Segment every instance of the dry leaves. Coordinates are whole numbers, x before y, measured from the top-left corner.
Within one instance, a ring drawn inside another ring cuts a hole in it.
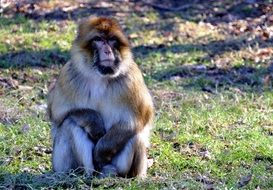
[[[0,88],[7,89],[14,89],[18,88],[19,83],[18,80],[16,80],[11,77],[6,78],[2,77],[0,77]]]
[[[34,149],[35,154],[39,156],[43,156],[43,154],[51,154],[52,153],[52,149],[47,147],[41,146],[35,146]]]
[[[273,54],[273,48],[271,47],[266,48],[258,49],[258,50],[255,56],[255,61],[256,63],[260,62],[264,62],[272,58]]]
[[[14,124],[16,122],[20,119],[22,115],[19,110],[14,107],[9,107],[4,104],[5,103],[0,101],[0,123],[6,124],[11,125],[9,124]]]

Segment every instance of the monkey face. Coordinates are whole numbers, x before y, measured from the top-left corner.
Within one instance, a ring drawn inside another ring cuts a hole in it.
[[[98,36],[93,39],[91,43],[92,43],[93,55],[93,64],[99,72],[103,75],[111,75],[115,74],[118,70],[121,62],[121,56],[118,49],[118,42],[116,38],[114,37],[106,38],[108,37],[98,37]]]
[[[87,64],[91,65],[92,68],[98,71],[101,75],[108,76],[116,76],[120,71],[129,61],[126,61],[126,59],[130,58],[131,53],[128,40],[123,33],[120,26],[115,19],[102,17],[92,17],[82,21],[79,26],[78,35],[75,43],[79,45],[86,53],[90,60]]]

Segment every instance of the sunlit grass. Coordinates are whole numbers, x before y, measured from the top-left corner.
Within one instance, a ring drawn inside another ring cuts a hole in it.
[[[145,19],[135,13],[126,19],[126,31],[128,35],[135,33],[137,37],[132,38],[136,61],[143,71],[145,79],[154,97],[156,108],[155,125],[151,140],[152,144],[149,156],[154,162],[148,173],[147,180],[118,179],[92,180],[88,177],[77,174],[59,176],[51,173],[50,147],[51,147],[50,128],[44,109],[38,110],[39,106],[45,104],[49,84],[57,75],[61,66],[56,64],[66,62],[69,58],[69,50],[75,35],[76,25],[71,21],[60,22],[54,21],[44,21],[38,22],[19,16],[12,19],[0,18],[0,54],[1,78],[8,79],[12,76],[19,84],[14,87],[0,88],[2,113],[9,113],[11,123],[5,122],[0,114],[0,187],[15,188],[21,187],[38,189],[43,188],[78,188],[82,189],[90,187],[101,189],[184,189],[207,189],[205,178],[216,188],[223,189],[234,189],[242,177],[252,174],[252,178],[246,188],[251,189],[259,188],[264,189],[273,188],[273,172],[272,168],[273,154],[272,122],[273,114],[273,103],[272,86],[263,86],[263,81],[266,74],[265,65],[255,63],[249,59],[245,59],[248,50],[218,52],[213,42],[228,39],[213,26],[186,21],[178,16],[163,23],[158,13],[152,11],[145,14]],[[211,55],[212,52],[220,54],[217,58],[228,59],[230,68],[250,65],[258,70],[245,78],[243,83],[229,81],[229,77],[218,87],[218,76],[211,77],[205,74],[198,74],[183,77],[180,70],[181,66],[196,65],[205,65],[209,68],[214,66],[217,56]],[[19,60],[15,58],[18,52],[24,52]],[[37,62],[42,62],[43,68],[36,66]],[[256,82],[253,86],[249,85],[248,80]],[[26,64],[21,67],[17,67],[21,62]],[[171,74],[175,77],[166,78]],[[171,31],[171,36],[165,33]],[[16,114],[10,114],[9,110]]]

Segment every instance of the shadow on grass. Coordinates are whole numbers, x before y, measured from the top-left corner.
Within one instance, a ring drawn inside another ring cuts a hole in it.
[[[57,7],[52,7],[52,5],[45,0],[39,1],[35,0],[33,1],[24,1],[15,3],[11,3],[9,7],[4,10],[4,14],[11,15],[15,17],[19,15],[23,16],[28,19],[39,20],[53,20],[57,21],[66,20],[75,20],[92,15],[100,15],[109,16],[113,15],[117,12],[114,7],[107,7],[97,6],[98,2],[93,0],[85,1],[86,2],[80,1],[76,1],[75,3],[71,2],[72,3],[67,3],[60,1]]]
[[[266,89],[272,89],[273,85],[273,74],[272,76],[273,68],[273,64],[271,64],[267,67],[262,67],[256,68],[249,66],[240,66],[228,68],[218,68],[215,66],[193,65],[189,65],[172,68],[159,72],[158,72],[151,77],[159,81],[167,81],[165,80],[178,81],[184,80],[187,81],[181,84],[187,89],[193,89],[205,91],[211,93],[216,93],[220,89],[229,89],[230,87],[239,89],[241,91],[260,92]]]
[[[273,68],[273,63],[266,65],[259,65],[259,67],[249,66],[244,65],[238,66],[232,66],[225,68],[219,68],[213,65],[207,66],[202,65],[202,61],[212,59],[209,57],[200,58],[200,65],[187,65],[173,66],[161,71],[154,73],[151,77],[157,81],[176,80],[184,80],[183,86],[186,88],[193,88],[199,90],[207,91],[213,93],[219,88],[224,87],[226,88],[231,87],[236,87],[241,90],[256,91],[261,91],[266,86],[272,89],[273,74],[272,76]],[[0,68],[17,68],[40,67],[50,67],[53,65],[61,65],[66,63],[70,57],[68,52],[62,52],[57,49],[47,49],[49,50],[37,51],[28,51],[24,50],[19,52],[13,52],[0,55]],[[140,46],[133,49],[134,53],[143,57],[147,56],[152,53],[157,52],[163,55],[167,52],[177,53],[194,51],[198,50],[207,51],[210,56],[215,56],[226,51],[237,50],[243,47],[236,46],[236,42],[226,42],[213,42],[204,46],[200,44],[178,45],[167,47],[163,45],[156,47]],[[246,63],[249,60],[245,60]]]
[[[247,39],[240,37],[242,38],[233,38],[225,40],[213,41],[208,42],[210,43],[202,44],[199,43],[195,44],[176,44],[169,46],[162,44],[150,46],[143,46],[143,45],[133,48],[133,52],[138,56],[144,57],[147,56],[152,53],[160,53],[164,54],[168,52],[175,53],[182,53],[194,51],[202,51],[207,53],[207,56],[202,59],[208,61],[217,56],[219,56],[225,53],[230,52],[234,52],[245,49],[245,48],[254,47],[258,42],[260,48],[272,47],[273,43],[273,39],[272,38],[265,40],[267,41],[260,39],[262,38],[257,37],[251,40],[247,40]]]
[[[36,174],[25,172],[17,174],[13,174],[6,172],[0,172],[0,189],[59,189],[91,189],[95,188],[104,189],[108,189],[125,188],[133,182],[135,181],[137,182],[140,180],[136,178],[122,178],[118,177],[112,178],[105,178],[101,179],[96,177],[91,177],[84,174],[74,171],[67,174],[61,173],[63,174],[57,173],[49,172],[42,174]],[[162,184],[158,181],[152,181],[149,183],[155,183]]]
[[[66,52],[63,52],[56,48],[57,49],[50,49],[39,51],[32,51],[24,50],[17,52],[12,52],[5,54],[0,54],[0,68],[16,68],[35,67],[49,67],[53,65],[58,65],[65,64],[66,62],[69,58],[69,52],[65,51]]]
[[[27,172],[16,174],[14,174],[2,172],[1,174],[0,172],[0,189],[39,189],[46,188],[44,189],[59,188],[66,189],[77,188],[78,185],[86,186],[86,188],[91,185],[92,178],[81,175],[77,175],[73,173],[69,174],[58,174],[51,172],[50,172],[43,174],[35,174]]]
[[[138,0],[130,2],[130,9],[132,9],[138,14],[144,14],[143,12],[150,8],[154,8],[159,13],[163,19],[167,17],[179,16],[184,19],[194,21],[203,21],[212,23],[223,22],[228,22],[235,19],[257,18],[264,14],[266,7],[271,5],[270,1],[257,0],[255,1],[247,1],[243,0],[235,1],[236,0],[231,1],[225,0],[226,1],[203,0],[186,0],[182,1],[172,0],[166,1],[152,0],[148,3],[142,0]],[[9,13],[16,14],[21,13],[28,18],[38,20],[44,19],[45,20],[65,20],[69,19],[76,20],[83,17],[88,16],[91,14],[102,15],[107,15],[105,16],[113,15],[118,12],[125,12],[120,8],[124,6],[122,1],[114,1],[110,2],[106,1],[100,1],[103,3],[98,3],[98,1],[91,0],[87,1],[76,1],[70,5],[60,2],[53,10],[51,4],[45,5],[48,2],[44,0],[40,1],[35,0],[31,1],[24,1],[16,3],[8,9],[4,11],[4,14]],[[44,9],[48,9],[52,11],[44,11]],[[38,4],[41,8],[36,9]],[[77,4],[76,8],[73,7]]]
[[[93,8],[92,3],[86,3],[84,6],[70,11],[65,11],[62,9],[61,8],[55,9],[52,11],[44,14],[42,15],[38,13],[40,12],[35,12],[30,14],[26,14],[25,16],[32,19],[39,20],[43,19],[46,20],[76,20],[80,19],[84,17],[87,17],[94,14],[98,16],[102,15],[105,16],[110,16],[117,12],[116,11],[108,8],[98,7],[94,7]]]
[[[225,41],[213,41],[207,44],[176,44],[171,46],[167,46],[163,44],[156,45],[152,46],[145,46],[141,45],[133,48],[133,52],[136,57],[140,57],[144,58],[149,56],[150,54],[159,53],[164,57],[167,52],[176,53],[181,53],[197,51],[202,51],[207,53],[207,56],[201,59],[200,64],[204,61],[210,61],[214,57],[222,54],[226,52],[237,51],[243,48],[249,47],[253,44],[259,40],[254,39],[253,41],[246,43],[242,40],[236,39],[238,40],[232,39]],[[55,64],[65,64],[68,60],[70,56],[68,51],[61,51],[57,48],[49,49],[37,51],[23,50],[16,52],[11,52],[3,54],[0,54],[0,68],[6,68],[15,67],[20,68],[37,66],[42,67],[48,67]],[[269,45],[265,43],[260,45],[265,47]]]
[[[266,88],[272,88],[273,82],[273,61],[269,59],[267,63],[254,63],[254,61],[248,58],[244,58],[242,64],[238,65],[231,63],[227,65],[223,64],[221,68],[211,64],[205,67],[204,63],[210,63],[214,58],[221,57],[221,55],[227,52],[235,52],[248,47],[254,46],[258,42],[260,48],[268,47],[272,46],[272,39],[265,41],[263,41],[257,38],[250,41],[247,41],[243,39],[232,39],[224,41],[213,41],[206,44],[179,44],[168,46],[161,44],[154,46],[138,46],[133,49],[134,53],[139,57],[145,58],[158,53],[164,57],[168,52],[175,54],[200,51],[207,54],[203,57],[197,58],[198,65],[187,65],[171,66],[161,71],[157,72],[152,75],[152,78],[159,81],[164,81],[168,80],[179,81],[184,80],[183,86],[186,88],[190,88],[199,89],[213,93],[217,91],[218,88],[223,88],[235,87],[243,91],[260,91]]]
[[[272,7],[271,1],[259,0],[252,1],[240,0],[237,1],[233,0],[230,1],[226,0],[222,1],[206,0],[188,0],[180,1],[172,0],[163,2],[159,0],[152,0],[150,6],[154,8],[158,12],[162,18],[170,17],[172,14],[170,13],[175,13],[175,15],[187,20],[198,22],[201,21],[208,22],[214,24],[225,22],[231,22],[229,21],[251,18],[257,18],[263,15],[266,11],[266,7]]]
[[[219,68],[215,66],[202,67],[198,66],[173,66],[152,75],[152,78],[159,81],[183,79],[193,79],[188,81],[183,85],[186,87],[197,87],[206,91],[214,92],[219,87],[237,87],[243,90],[247,89],[260,90],[266,85],[272,88],[272,80],[273,64],[271,59],[271,64],[254,64],[253,60],[248,60],[243,60],[246,65],[236,66],[233,63],[226,68]],[[258,43],[260,48],[272,46],[273,40],[272,38],[265,41],[257,37],[250,41],[243,38],[232,38],[227,40],[213,41],[206,44],[175,44],[170,46],[163,44],[148,46],[139,46],[132,49],[136,57],[144,58],[157,53],[164,57],[169,52],[175,54],[200,51],[207,54],[203,57],[198,58],[197,62],[201,64],[209,62],[216,57],[228,52],[235,52],[249,47],[253,47]],[[36,51],[23,50],[18,52],[12,52],[4,54],[0,54],[0,68],[12,68],[39,67],[49,67],[53,65],[61,65],[66,63],[69,59],[69,52],[65,51],[63,52],[56,48],[55,49],[51,49]]]

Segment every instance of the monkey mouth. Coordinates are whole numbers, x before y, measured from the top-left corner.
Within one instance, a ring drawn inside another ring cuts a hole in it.
[[[116,60],[108,59],[104,59],[106,60],[102,60],[101,59],[100,64],[106,67],[109,67],[113,65],[115,61]]]
[[[115,74],[115,70],[117,69],[114,68],[109,66],[99,65],[98,64],[98,69],[101,74],[104,75],[111,75]]]

